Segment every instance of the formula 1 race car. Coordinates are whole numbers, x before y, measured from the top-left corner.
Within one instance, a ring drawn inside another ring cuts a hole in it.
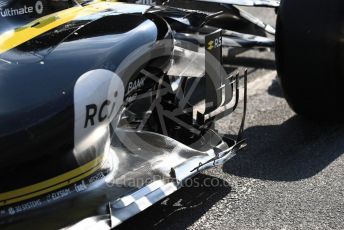
[[[193,42],[178,40],[175,27],[193,28],[200,27],[213,14],[175,8],[108,2],[85,2],[81,4],[73,1],[36,1],[15,0],[2,2],[0,29],[0,65],[1,83],[0,144],[2,151],[0,155],[1,176],[0,197],[0,218],[1,228],[28,229],[46,228],[53,229],[66,227],[78,229],[110,229],[175,191],[189,178],[208,168],[224,163],[236,154],[245,144],[242,136],[244,121],[244,113],[238,136],[222,135],[215,130],[215,120],[234,112],[239,100],[239,75],[229,76],[221,64],[221,30],[215,30],[202,37],[208,45],[206,50]]]
[[[290,39],[292,44],[297,43],[293,36],[307,36],[301,26],[285,20],[294,1],[290,0],[283,1],[279,9],[279,1],[269,0],[129,1],[123,3],[112,1],[36,0],[0,0],[0,147],[0,229],[68,228],[73,229],[111,229],[179,189],[190,178],[206,169],[222,164],[230,159],[246,145],[243,136],[246,111],[247,73],[229,75],[222,63],[222,46],[240,49],[276,49],[278,67],[282,85],[292,107],[301,114],[313,116],[313,108],[307,99],[311,95],[303,95],[304,99],[297,104],[301,91],[308,93],[304,81],[313,86],[313,81],[301,80],[299,86],[291,74],[306,73],[302,70],[295,71],[306,52],[294,57],[286,39]],[[242,10],[237,5],[272,7],[279,10],[276,45],[273,37],[275,29]],[[237,135],[221,134],[216,129],[216,121],[231,114],[238,106],[242,94],[242,118]],[[330,78],[340,79],[341,73],[337,65]],[[325,80],[325,86],[339,85],[335,80]],[[334,41],[341,50],[343,41],[339,39]],[[238,84],[241,78],[244,82],[242,93]],[[339,1],[334,1],[328,6],[339,6]],[[339,31],[328,29],[339,38]],[[338,20],[333,19],[333,28],[338,26]],[[343,52],[338,54],[335,60],[341,60]],[[298,28],[296,35],[289,32]],[[321,69],[329,67],[327,61]],[[319,98],[324,91],[316,93]],[[319,83],[315,76],[314,85]],[[322,53],[329,54],[333,49]]]

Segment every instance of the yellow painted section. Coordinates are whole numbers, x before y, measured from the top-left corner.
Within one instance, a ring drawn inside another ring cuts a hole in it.
[[[78,6],[61,11],[35,20],[24,26],[4,33],[0,35],[0,54],[5,52],[16,47],[52,29],[81,17],[91,15],[98,12],[111,8],[112,3],[105,2],[101,1],[96,1],[96,2],[83,7],[82,6]]]
[[[83,179],[92,174],[101,168],[104,159],[104,155],[103,155],[90,162],[80,167],[61,175],[56,177],[33,185],[15,190],[0,194],[0,207],[6,205],[18,202],[32,198],[41,195],[45,194],[58,189],[74,183]]]

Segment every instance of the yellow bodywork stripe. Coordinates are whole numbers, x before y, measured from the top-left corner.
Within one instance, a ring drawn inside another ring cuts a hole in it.
[[[41,18],[34,21],[22,27],[12,30],[6,32],[0,35],[0,54],[5,52],[38,36],[46,32],[59,26],[74,20],[80,17],[85,16],[91,15],[109,8],[111,3],[99,2],[100,3],[95,3],[82,7],[83,6],[78,6],[61,11]]]
[[[94,160],[78,168],[61,175],[45,181],[26,187],[0,194],[0,207],[6,205],[18,202],[32,198],[41,195],[45,194],[58,189],[74,183],[83,179],[100,169],[104,160],[104,155],[101,155]]]

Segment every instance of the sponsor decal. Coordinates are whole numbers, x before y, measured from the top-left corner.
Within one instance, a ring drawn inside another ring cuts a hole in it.
[[[74,88],[75,125],[74,130],[75,128],[75,148],[76,152],[80,152],[84,151],[97,143],[99,139],[107,135],[109,125],[114,119],[122,105],[124,98],[124,86],[122,81],[118,75],[108,70],[102,69],[98,69],[87,72],[78,79]]]
[[[1,9],[0,8],[0,13],[2,17],[9,17],[21,15],[33,13],[33,8],[32,6],[28,6],[24,5],[24,7],[16,9],[15,8]]]
[[[87,189],[87,187],[84,180],[83,180],[79,183],[74,185],[75,191],[77,192],[81,192]]]
[[[37,1],[35,5],[35,10],[37,14],[42,14],[44,9],[44,7],[42,1]]]
[[[13,209],[12,207],[8,209],[8,211],[10,215],[14,215],[16,213],[14,209],[14,207]]]
[[[92,184],[103,179],[104,177],[105,179],[105,174],[104,176],[103,172],[98,172],[98,173],[90,177],[88,181],[89,184]]]
[[[65,197],[71,194],[72,192],[69,188],[65,188],[65,189],[60,190],[56,192],[51,193],[50,196],[52,200],[57,200]]]
[[[126,103],[132,103],[134,100],[135,102],[135,100],[137,97],[137,93],[133,95],[126,98]]]
[[[43,13],[44,7],[42,1],[36,1],[34,5],[25,5],[19,8],[3,8],[8,4],[5,2],[1,1],[0,4],[0,15],[3,17],[10,17],[17,16],[34,13],[41,14]]]
[[[145,80],[147,78],[141,78],[139,79],[138,79],[134,81],[128,83],[128,87],[126,95],[127,95],[136,90],[144,86]]]
[[[106,171],[101,171],[96,173],[89,176],[83,180],[75,184],[42,196],[37,199],[32,200],[10,206],[0,210],[0,218],[11,216],[18,214],[38,208],[49,203],[58,201],[67,197],[73,194],[78,194],[76,193],[82,192],[90,188],[94,184],[103,180],[108,172]]]
[[[43,204],[42,203],[40,199],[31,201],[12,207],[8,208],[8,214],[10,215],[14,215],[18,213],[19,213],[32,209],[39,207]]]
[[[218,37],[220,38],[217,38],[208,42],[208,47],[206,48],[210,51],[214,49],[214,48],[218,48],[222,46],[222,37]]]

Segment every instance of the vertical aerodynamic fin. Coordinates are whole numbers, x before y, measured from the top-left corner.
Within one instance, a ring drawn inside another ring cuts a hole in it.
[[[224,100],[222,94],[223,96],[223,87],[222,87],[225,82],[226,75],[223,70],[222,63],[223,63],[222,58],[222,30],[220,29],[214,32],[209,34],[205,36],[205,65],[206,93],[205,91],[206,113],[211,112],[215,110],[220,106],[221,106]]]

